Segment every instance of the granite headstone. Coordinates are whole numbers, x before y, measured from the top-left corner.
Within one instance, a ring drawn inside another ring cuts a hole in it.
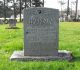
[[[64,59],[71,60],[72,58],[71,53],[70,51],[62,50],[58,50],[59,36],[59,11],[57,9],[45,8],[38,7],[36,8],[29,8],[24,10],[24,19],[23,17],[24,25],[24,51],[15,51],[10,58],[12,60],[24,60],[22,61],[29,60],[27,61],[32,60],[55,60],[59,59],[63,60]]]
[[[8,24],[9,22],[9,27],[12,27],[10,28],[16,27],[16,23],[17,23],[16,19],[9,19]]]
[[[0,24],[3,24],[3,20],[1,18],[0,20]]]
[[[43,8],[28,8],[30,9],[26,9],[24,12],[25,16],[24,14],[24,55],[27,56],[57,56],[58,54],[58,40],[59,26],[59,19],[58,21],[59,15],[59,11],[57,9]]]

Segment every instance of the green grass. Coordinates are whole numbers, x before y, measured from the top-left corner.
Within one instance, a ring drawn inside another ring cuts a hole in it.
[[[7,24],[3,25],[0,25],[0,70],[80,70],[80,23],[78,22],[62,22],[60,23],[59,34],[59,49],[63,50],[67,50],[72,51],[74,58],[72,62],[66,61],[67,60],[63,61],[65,60],[61,61],[50,61],[46,62],[40,61],[31,61],[33,62],[29,61],[28,62],[10,61],[9,59],[10,57],[13,52],[13,51],[18,50],[22,50],[23,48],[23,31],[22,27],[23,28],[22,24],[17,24],[17,27],[21,28],[19,29],[4,29],[8,26]]]

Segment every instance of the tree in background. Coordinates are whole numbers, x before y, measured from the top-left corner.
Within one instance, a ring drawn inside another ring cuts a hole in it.
[[[75,10],[74,21],[77,21],[78,19],[78,0],[70,2],[75,6]]]
[[[44,0],[43,1],[43,2],[41,0],[2,0],[4,1],[0,1],[0,14],[1,12],[0,17],[4,17],[6,20],[7,16],[8,18],[12,16],[11,15],[15,14],[14,15],[15,20],[16,19],[16,15],[20,14],[20,22],[22,18],[21,19],[21,14],[23,9],[26,8],[30,7],[34,5],[36,7],[41,7],[45,4],[44,3],[43,4]]]
[[[40,0],[32,0],[32,5],[36,7],[42,7],[44,5],[42,1]]]
[[[18,4],[17,4],[19,8],[20,19],[20,23],[22,20],[22,16],[21,18],[22,11],[25,7],[26,8],[30,7],[30,0],[15,0],[18,1],[16,2],[20,4]]]
[[[6,5],[5,7],[6,3],[5,2],[7,1],[4,0],[4,18],[6,21]]]
[[[0,14],[1,12],[0,17],[3,17],[4,15],[3,16],[4,12],[4,5],[2,1],[0,1]]]
[[[62,8],[65,3],[64,1],[60,0],[59,2],[61,6],[61,10],[60,15],[61,20],[63,20],[63,9]]]
[[[11,13],[12,11],[8,5],[9,0],[4,0],[3,2],[2,0],[3,4],[4,9],[3,7],[4,13],[1,14],[5,15],[1,17],[4,17],[4,20],[5,24],[7,20],[6,19],[6,18],[11,16]]]
[[[71,1],[68,0],[67,3],[68,1],[67,6],[67,20],[68,18],[70,9],[69,8],[69,2]]]
[[[22,3],[21,5],[22,0],[20,0],[20,23],[22,20],[21,15],[22,7]]]
[[[13,4],[14,12],[14,19],[16,19],[16,10],[15,6],[16,6],[15,0],[13,0]]]
[[[76,7],[75,18],[76,22],[78,18],[77,19],[78,15],[77,13],[78,9],[78,0],[76,0]]]

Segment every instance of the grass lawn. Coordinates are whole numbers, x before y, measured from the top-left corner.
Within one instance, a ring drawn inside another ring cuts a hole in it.
[[[18,50],[22,50],[23,48],[23,25],[21,23],[17,24],[17,28],[18,27],[22,29],[4,29],[8,26],[7,24],[3,25],[0,25],[0,70],[80,70],[80,22],[62,22],[61,21],[60,26],[59,30],[60,28],[59,35],[60,33],[59,38],[59,49],[63,50],[67,50],[72,51],[74,57],[73,61],[70,62],[65,60],[66,61],[62,60],[64,61],[51,61],[47,62],[39,61],[35,61],[31,62],[31,61],[26,62],[12,61],[9,60],[10,57],[13,52],[13,51]]]

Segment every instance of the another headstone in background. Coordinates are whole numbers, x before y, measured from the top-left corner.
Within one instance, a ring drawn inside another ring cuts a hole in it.
[[[9,27],[5,28],[8,29],[20,29],[15,25],[17,24],[17,20],[15,19],[9,19],[8,21]]]
[[[17,20],[15,19],[9,19],[8,24],[9,22],[9,27],[12,28],[16,27]]]
[[[0,24],[3,24],[4,23],[2,19],[0,19]]]

